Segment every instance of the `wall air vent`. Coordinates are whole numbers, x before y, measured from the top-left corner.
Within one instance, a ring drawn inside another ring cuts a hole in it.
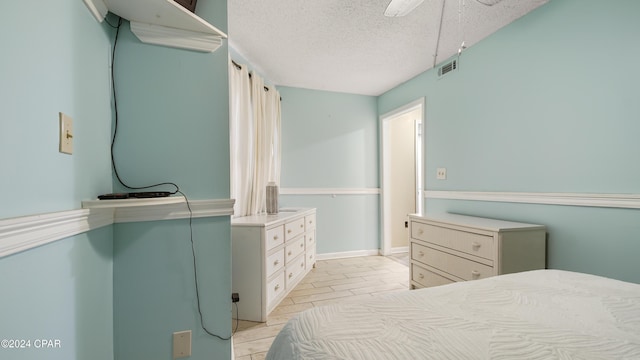
[[[441,77],[455,70],[458,68],[457,59],[455,59],[441,66],[438,70],[438,76]]]

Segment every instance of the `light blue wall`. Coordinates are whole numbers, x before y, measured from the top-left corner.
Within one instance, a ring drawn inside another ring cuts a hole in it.
[[[282,187],[341,188],[375,188],[379,186],[378,177],[378,128],[376,102],[376,97],[287,87],[278,87],[282,98]]]
[[[638,90],[640,72],[634,64],[640,59],[640,47],[635,46],[640,29],[636,18],[640,10],[640,2],[634,1],[554,0],[465,51],[461,57],[459,71],[438,79],[434,71],[429,71],[379,97],[378,110],[383,113],[407,103],[418,97],[426,96],[426,189],[433,190],[600,193],[640,193],[640,169],[635,158],[640,152],[637,136],[640,132]],[[640,268],[634,254],[640,253],[640,213],[636,210],[609,209],[437,200],[427,200],[427,211],[447,211],[540,223],[549,226],[548,251],[548,267],[582,271],[640,282]],[[447,167],[447,181],[436,181],[436,167]]]
[[[4,1],[0,6],[4,18],[0,25],[0,42],[2,49],[0,60],[0,102],[3,114],[0,124],[0,161],[2,168],[0,179],[0,219],[80,208],[80,201],[112,190],[109,157],[109,133],[111,121],[108,55],[113,31],[105,24],[98,24],[80,0],[61,0],[57,1]],[[0,349],[0,359],[113,359],[113,340],[112,227],[106,227],[28,251],[0,258],[0,277],[2,284],[0,299],[0,339],[31,339],[32,348],[22,350]],[[65,155],[58,152],[58,112],[63,112],[74,118],[74,155]],[[61,349],[36,349],[34,339],[60,339]]]
[[[118,94],[119,126],[115,153],[119,174],[131,186],[142,186],[168,181],[176,183],[190,199],[229,199],[228,50],[226,43],[214,53],[203,53],[143,44],[130,31],[126,21],[122,27],[116,53],[116,89]],[[201,327],[196,305],[193,266],[191,252],[189,220],[115,224],[114,237],[114,297],[115,357],[120,360],[172,359],[172,332],[192,330],[192,359],[230,359],[231,341],[223,341],[207,335]],[[193,240],[195,244],[202,311],[206,328],[223,337],[229,337],[231,330],[231,281],[230,216],[193,220]],[[222,31],[226,30],[226,1],[198,2],[197,13]],[[118,183],[114,182],[114,188],[124,190]]]
[[[7,16],[0,26],[0,42],[2,46],[0,96],[3,114],[0,124],[0,152],[2,159],[2,173],[0,187],[5,190],[0,194],[0,218],[4,218],[78,208],[82,200],[95,197],[97,193],[111,191],[110,167],[108,151],[109,141],[108,134],[111,122],[109,74],[109,47],[112,31],[106,24],[98,25],[81,1],[61,0],[53,2],[15,1],[2,2],[0,9]],[[58,153],[59,112],[63,112],[74,118],[74,155]]]
[[[374,251],[380,249],[380,222],[379,195],[280,195],[280,202],[283,207],[303,207],[308,208],[312,207],[317,209],[316,248],[317,254],[328,254],[367,251]]]
[[[378,123],[375,97],[287,87],[278,87],[282,97],[282,165],[281,188],[350,189],[378,189]],[[333,196],[324,195],[281,195],[281,206],[317,207],[317,250],[318,254],[379,249],[379,195],[348,195]]]
[[[116,53],[116,87],[119,111],[118,135],[114,152],[118,171],[124,182],[131,186],[142,186],[165,182],[175,182],[188,197],[195,199],[229,198],[228,78],[227,69],[227,49],[225,45],[213,53],[203,53],[143,44],[130,32],[128,21],[122,27]],[[125,188],[114,182],[114,188],[125,191]],[[169,185],[165,190],[174,190]]]
[[[75,237],[0,259],[0,271],[2,282],[2,295],[0,299],[0,339],[22,339],[30,342],[30,347],[19,349],[0,348],[0,358],[18,360],[113,359],[113,326],[112,227],[105,227]],[[60,347],[50,348],[41,348],[36,341],[41,339],[59,340]]]
[[[230,342],[214,338],[202,330],[198,314],[188,220],[119,224],[115,228],[114,269],[115,359],[171,359],[172,349],[172,332],[192,329],[192,359],[230,359]],[[193,220],[193,239],[195,244],[199,293],[202,312],[206,329],[225,338],[231,334],[230,271],[230,225],[228,219],[221,217]]]
[[[0,358],[23,359],[171,359],[171,332],[193,329],[193,359],[229,359],[230,343],[203,334],[196,316],[189,220],[172,221],[108,226],[0,259],[0,270],[5,288],[0,299],[0,339],[60,339],[61,349],[0,350]],[[0,6],[6,16],[0,37],[2,44],[0,96],[5,116],[0,122],[0,146],[3,168],[0,219],[81,208],[80,201],[123,188],[113,184],[109,153],[112,119],[110,73],[110,53],[115,31],[105,23],[98,24],[81,1],[66,0],[53,2],[7,2]],[[121,120],[125,131],[118,144],[121,171],[133,185],[157,179],[176,182],[191,199],[229,198],[228,105],[227,53],[226,45],[212,55],[145,45],[132,36],[125,21],[116,66]],[[230,279],[230,226],[228,217],[193,220],[193,238],[197,250],[203,312],[208,329],[227,337],[231,328]],[[58,114],[61,110],[74,118],[74,155],[58,154]],[[198,5],[199,15],[226,30],[226,1],[208,1]]]

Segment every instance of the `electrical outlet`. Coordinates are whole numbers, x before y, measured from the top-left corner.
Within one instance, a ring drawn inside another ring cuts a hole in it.
[[[73,154],[73,122],[71,117],[61,112],[59,114],[59,124],[60,122],[59,131],[59,152],[67,154]]]
[[[191,330],[184,330],[186,331],[174,332],[173,335],[173,359],[183,358],[191,356],[191,337],[192,333]]]
[[[236,303],[239,302],[239,293],[232,293],[232,303]]]
[[[437,179],[440,180],[446,180],[446,168],[437,168]]]

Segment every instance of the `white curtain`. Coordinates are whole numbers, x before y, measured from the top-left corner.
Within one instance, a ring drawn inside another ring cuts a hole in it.
[[[269,158],[269,167],[268,182],[275,182],[279,187],[280,183],[281,163],[281,146],[280,142],[281,126],[281,102],[280,93],[273,87],[266,92],[267,97],[266,106],[266,111],[267,117],[271,119],[269,129],[267,132],[267,136],[271,142],[270,151],[272,155]]]
[[[279,186],[280,178],[280,119],[281,115],[280,96],[275,88],[266,88],[263,79],[254,74],[249,75],[246,64],[239,67],[230,61],[230,135],[231,157],[231,195],[236,201],[234,212],[234,217],[258,214],[266,211],[266,185],[270,182],[274,182]]]
[[[234,216],[244,216],[250,213],[250,195],[252,186],[254,155],[253,142],[247,140],[247,135],[254,133],[254,128],[251,101],[251,90],[248,71],[246,65],[239,68],[230,63],[229,67],[230,71],[229,79],[230,95],[230,156],[231,198],[235,199]]]

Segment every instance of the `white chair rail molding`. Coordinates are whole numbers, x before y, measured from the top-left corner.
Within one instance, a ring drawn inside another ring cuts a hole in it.
[[[189,200],[189,208],[184,197],[180,196],[172,196],[164,198],[115,200],[97,200],[83,201],[83,209],[78,209],[12,218],[0,220],[0,258],[9,255],[27,250],[56,241],[116,223],[181,219],[221,216],[229,216],[233,214],[234,199]]]
[[[527,192],[491,192],[469,191],[442,191],[428,190],[424,192],[425,199],[439,199],[462,200],[482,201],[539,204],[594,207],[623,208],[640,209],[640,194],[618,194],[596,193],[549,193]]]

